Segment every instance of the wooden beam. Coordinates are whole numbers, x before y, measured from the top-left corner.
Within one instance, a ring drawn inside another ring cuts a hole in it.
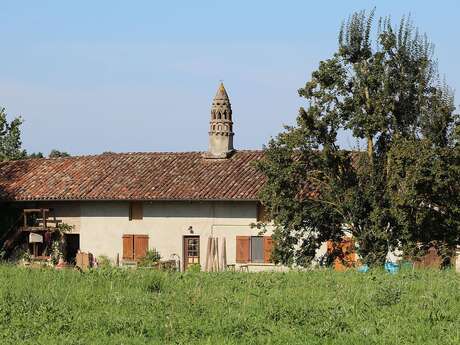
[[[33,231],[34,232],[43,231],[47,231],[52,230],[51,228],[37,227],[25,226],[27,227],[19,227],[20,231],[29,232]]]
[[[40,213],[44,211],[47,212],[49,212],[49,209],[45,208],[46,209],[23,209],[23,212],[26,213]]]

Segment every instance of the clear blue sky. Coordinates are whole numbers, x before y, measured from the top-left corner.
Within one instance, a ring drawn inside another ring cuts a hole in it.
[[[396,21],[405,13],[411,13],[416,25],[434,41],[441,72],[454,89],[460,89],[460,1],[388,0],[372,1],[154,1],[43,1],[0,0],[1,61],[0,66],[0,104],[6,107],[10,116],[19,115],[24,117],[23,140],[26,150],[48,153],[53,147],[75,154],[88,154],[106,151],[173,151],[206,150],[210,104],[220,79],[224,80],[233,105],[237,148],[259,148],[285,124],[292,124],[302,102],[296,94],[322,59],[328,58],[335,49],[338,29],[342,20],[355,10],[377,8],[377,15],[391,15]],[[355,144],[344,136],[341,143],[346,146]],[[458,91],[456,104],[460,104]]]

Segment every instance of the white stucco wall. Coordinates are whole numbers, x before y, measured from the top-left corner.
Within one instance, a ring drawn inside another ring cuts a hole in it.
[[[118,253],[122,258],[122,234],[144,234],[149,236],[149,248],[156,248],[164,260],[171,259],[173,254],[179,255],[182,264],[183,254],[183,236],[190,235],[189,227],[193,227],[193,235],[200,235],[200,260],[203,267],[206,259],[206,244],[209,236],[218,237],[220,247],[224,236],[227,243],[227,261],[229,265],[235,263],[236,255],[236,236],[247,235],[259,235],[259,229],[250,229],[250,224],[256,222],[257,212],[256,202],[144,202],[143,220],[129,220],[129,202],[83,202],[79,205],[80,213],[80,222],[79,226],[80,240],[80,249],[85,252],[89,252],[96,256],[103,255],[115,259]]]
[[[81,211],[79,203],[68,203],[62,202],[60,203],[56,203],[51,205],[51,209],[52,208],[57,219],[61,220],[62,222],[73,226],[72,233],[80,233],[81,217]]]
[[[117,254],[122,258],[123,250],[122,235],[127,234],[140,234],[149,236],[149,249],[156,248],[164,260],[173,259],[173,253],[180,257],[181,267],[183,263],[183,236],[192,235],[200,236],[200,261],[203,269],[206,261],[206,248],[209,236],[219,237],[219,251],[221,250],[222,238],[226,238],[227,264],[236,264],[236,236],[255,236],[259,235],[260,230],[251,228],[249,224],[257,222],[257,202],[193,202],[173,201],[143,202],[143,220],[129,220],[129,202],[103,201],[89,201],[79,202],[56,202],[25,203],[17,206],[32,208],[52,208],[59,219],[66,223],[74,226],[73,233],[80,233],[80,251],[91,253],[96,256],[105,255],[115,261]],[[323,244],[316,254],[317,262],[326,251],[326,244]],[[250,271],[269,270],[269,267],[250,267]],[[271,235],[270,227],[268,232],[263,235]],[[189,230],[190,225],[193,229],[193,234]]]
[[[140,234],[149,236],[149,248],[156,248],[164,260],[172,259],[172,255],[176,254],[180,259],[182,266],[183,254],[183,236],[190,235],[189,226],[193,228],[193,235],[200,235],[200,261],[203,268],[205,264],[207,239],[211,236],[219,238],[219,250],[221,249],[222,237],[226,237],[227,249],[227,264],[235,264],[236,258],[236,236],[259,236],[259,229],[251,229],[250,224],[257,221],[257,202],[251,202],[143,202],[143,220],[129,220],[129,202],[82,202],[62,201],[60,202],[25,202],[15,204],[19,208],[52,208],[58,219],[74,227],[72,233],[80,233],[80,251],[89,252],[96,256],[105,255],[115,260],[118,253],[122,258],[122,234]],[[316,254],[316,264],[326,252],[326,242],[321,247]],[[460,273],[460,247],[458,248],[455,265],[456,269]],[[389,253],[388,260],[397,261],[400,257],[400,253]],[[266,268],[254,267],[249,270],[266,270]],[[264,235],[272,235],[270,230]]]

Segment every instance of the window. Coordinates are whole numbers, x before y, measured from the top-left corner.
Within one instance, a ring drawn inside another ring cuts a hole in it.
[[[264,261],[264,238],[259,236],[255,236],[251,237],[251,262],[256,263],[263,263]]]
[[[273,243],[271,236],[236,236],[236,262],[239,263],[267,263],[271,262],[271,255],[272,251]]]
[[[143,203],[141,202],[131,202],[129,206],[129,220],[142,220],[143,218]]]
[[[124,234],[122,240],[123,238],[123,260],[138,260],[144,257],[148,250],[148,242],[149,238],[148,235],[142,235]]]
[[[258,203],[257,206],[257,221],[260,222],[264,223],[268,223],[270,219],[269,218],[267,210],[265,206],[260,203]]]

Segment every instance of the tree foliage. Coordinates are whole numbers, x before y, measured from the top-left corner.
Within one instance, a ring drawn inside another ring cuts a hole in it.
[[[70,157],[70,154],[66,152],[54,149],[50,152],[49,157],[50,158],[57,158],[66,157]]]
[[[22,117],[16,117],[8,123],[7,114],[4,108],[0,108],[0,162],[3,161],[23,159],[27,158],[31,159],[38,158],[44,158],[43,152],[29,153],[22,148],[21,131],[21,126],[23,122]],[[49,158],[69,157],[71,155],[66,152],[54,149],[49,153]]]
[[[27,153],[27,158],[30,159],[35,159],[44,158],[44,156],[42,152],[35,152],[28,154]]]
[[[330,239],[336,241],[348,233],[354,237],[362,260],[369,264],[380,264],[385,261],[388,251],[397,248],[412,256],[420,254],[427,246],[434,245],[440,248],[451,248],[459,242],[458,194],[459,190],[458,152],[456,134],[453,96],[446,84],[439,81],[432,45],[425,35],[420,35],[407,17],[396,26],[387,18],[374,19],[374,12],[361,11],[350,16],[340,29],[337,51],[331,58],[321,62],[299,93],[307,101],[307,106],[300,109],[295,126],[289,126],[267,144],[265,158],[257,165],[269,180],[261,193],[261,200],[267,207],[276,227],[274,237],[277,244],[274,255],[275,260],[287,264],[306,265],[311,261],[320,245]],[[358,142],[356,150],[342,150],[336,137],[340,131],[349,132]],[[365,151],[360,149],[363,142],[366,147]]]
[[[26,156],[26,152],[21,148],[22,143],[21,140],[21,136],[20,127],[22,123],[22,119],[19,117],[13,119],[12,121],[8,122],[6,113],[5,108],[0,108],[0,161],[13,160],[24,158]]]

